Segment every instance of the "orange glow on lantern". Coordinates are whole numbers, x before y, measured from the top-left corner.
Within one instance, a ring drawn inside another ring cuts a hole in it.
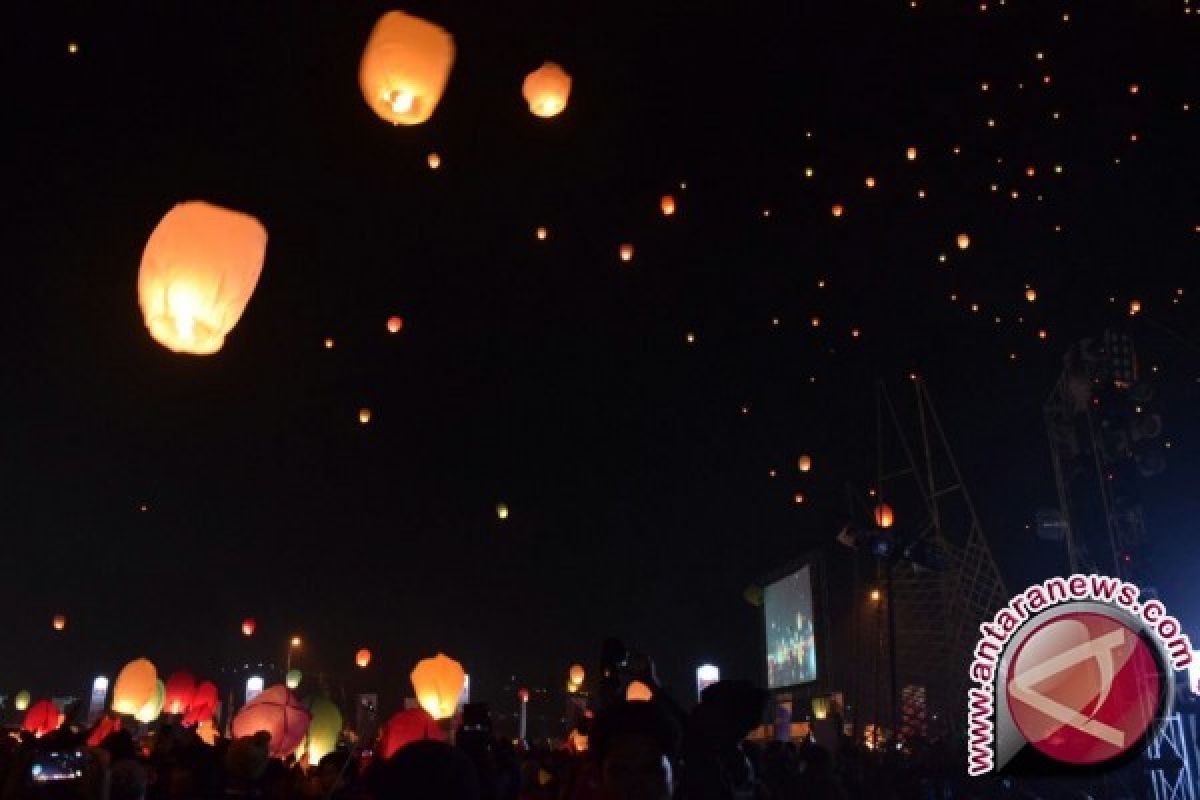
[[[887,503],[880,503],[874,510],[874,518],[876,523],[879,527],[884,529],[892,527],[895,521],[893,509]]]
[[[418,703],[435,719],[445,719],[453,715],[465,683],[465,673],[461,664],[439,652],[435,657],[421,660],[412,671],[410,677]]]
[[[572,83],[570,75],[557,64],[547,61],[540,67],[527,75],[522,86],[523,95],[528,104],[530,112],[541,118],[550,118],[562,112],[566,107]]]
[[[369,649],[365,648],[360,648],[355,655],[355,663],[360,668],[367,668],[371,661],[372,655]]]
[[[380,16],[369,37],[360,63],[359,82],[365,101],[379,117],[393,124],[413,125],[425,122],[433,113],[444,91],[455,57],[454,37],[438,25],[400,11],[390,11]]]
[[[388,332],[394,334],[398,333],[402,330],[404,322],[402,316],[394,315],[388,318],[386,325]]]
[[[669,194],[661,196],[660,205],[661,211],[664,216],[670,216],[674,214],[676,210],[676,203],[674,197]]]

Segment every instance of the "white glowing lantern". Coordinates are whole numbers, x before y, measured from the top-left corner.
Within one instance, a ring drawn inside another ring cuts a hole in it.
[[[696,668],[697,695],[698,701],[704,689],[720,680],[720,671],[717,666],[710,664],[704,664]]]
[[[259,676],[251,676],[246,680],[245,697],[245,702],[248,703],[262,693],[264,688],[264,679]]]

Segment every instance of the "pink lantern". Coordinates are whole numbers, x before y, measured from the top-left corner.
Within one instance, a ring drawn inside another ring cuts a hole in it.
[[[210,721],[215,713],[219,700],[217,687],[212,683],[207,681],[198,685],[193,693],[190,706],[182,721],[182,725],[197,725],[203,722]]]
[[[445,735],[438,724],[429,713],[422,708],[418,707],[397,712],[384,724],[380,737],[378,751],[382,758],[387,759],[404,746],[412,742],[427,739],[445,741]]]
[[[233,719],[232,732],[236,739],[264,731],[270,735],[269,756],[277,758],[283,758],[294,752],[305,739],[311,719],[311,714],[284,685],[278,685],[268,688],[243,707]]]
[[[51,700],[40,700],[29,707],[25,715],[22,728],[37,737],[43,736],[56,730],[59,726],[62,716]]]
[[[186,713],[191,707],[196,689],[195,679],[191,673],[182,670],[174,673],[169,677],[165,685],[165,694],[163,712],[175,715]]]

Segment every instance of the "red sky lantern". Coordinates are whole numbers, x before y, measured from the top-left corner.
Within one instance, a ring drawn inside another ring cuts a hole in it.
[[[178,715],[186,713],[190,709],[196,690],[196,685],[194,677],[190,672],[180,670],[174,673],[166,680],[163,711],[168,714]]]
[[[398,750],[409,743],[425,739],[444,741],[445,736],[437,722],[422,708],[418,707],[397,712],[383,725],[378,751],[383,760],[389,758]]]
[[[248,617],[242,621],[241,628],[243,635],[248,637],[253,635],[256,629],[256,621],[253,617]]]
[[[249,736],[264,730],[270,735],[269,754],[273,758],[284,758],[292,753],[300,746],[308,732],[311,714],[284,685],[275,685],[265,690],[242,708],[234,718],[232,724],[232,733],[235,738]]]
[[[519,700],[523,703],[528,703],[530,698],[530,691],[526,688],[521,688],[518,692],[518,696]]]
[[[365,668],[369,666],[372,656],[370,650],[366,648],[358,650],[355,657],[355,662],[358,667]]]
[[[206,681],[195,687],[190,706],[181,723],[186,726],[195,725],[211,720],[214,714],[219,701],[219,694],[216,686],[212,682]]]
[[[25,715],[21,728],[37,737],[41,737],[56,730],[59,726],[62,716],[51,700],[40,700],[29,707]]]

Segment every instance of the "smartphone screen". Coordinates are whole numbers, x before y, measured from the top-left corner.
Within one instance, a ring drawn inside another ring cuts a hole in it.
[[[82,750],[73,750],[69,751],[52,751],[40,753],[35,757],[30,770],[30,778],[35,783],[48,783],[62,781],[76,780],[82,777],[85,764],[85,756]]]

